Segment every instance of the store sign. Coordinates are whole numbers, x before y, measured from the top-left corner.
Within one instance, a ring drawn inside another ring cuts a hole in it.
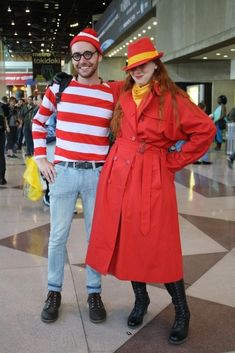
[[[117,40],[126,32],[129,30],[151,10],[152,10],[152,0],[113,0],[104,13],[99,21],[95,25],[95,29],[97,32],[102,45],[102,50],[105,51]]]
[[[33,79],[39,84],[48,84],[53,78],[56,73],[61,71],[61,58],[50,53],[33,53],[32,55],[33,67]]]
[[[27,84],[27,80],[33,79],[33,77],[32,73],[5,73],[3,79],[4,80],[6,85],[8,86],[21,85],[25,85]]]

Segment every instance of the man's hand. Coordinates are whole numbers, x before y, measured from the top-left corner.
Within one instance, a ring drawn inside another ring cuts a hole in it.
[[[39,158],[41,159],[36,159],[36,161],[40,171],[47,180],[50,183],[54,183],[56,174],[56,172],[53,164],[49,162],[46,158]]]

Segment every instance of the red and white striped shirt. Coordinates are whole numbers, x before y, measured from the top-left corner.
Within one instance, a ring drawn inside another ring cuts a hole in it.
[[[56,104],[56,99],[55,95],[59,90],[59,85],[55,83],[47,89],[40,108],[34,118],[32,127],[34,144],[34,152],[35,158],[39,158],[46,157],[46,132],[45,123],[53,112],[57,111],[56,143],[55,156],[54,162],[65,161],[105,161],[109,148],[109,126],[113,111],[122,83],[116,82],[93,85],[86,85],[78,83],[74,78],[62,93],[60,104]]]

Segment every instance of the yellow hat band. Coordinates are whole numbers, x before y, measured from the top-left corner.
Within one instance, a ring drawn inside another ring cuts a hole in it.
[[[160,54],[156,51],[149,51],[151,52],[146,52],[132,56],[129,60],[128,58],[128,66],[129,66],[142,61],[147,59],[151,59],[159,55]]]

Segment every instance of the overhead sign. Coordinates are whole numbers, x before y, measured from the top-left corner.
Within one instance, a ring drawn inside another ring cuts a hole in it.
[[[53,78],[56,73],[61,71],[61,58],[50,53],[33,53],[32,55],[33,67],[33,79],[38,83],[47,85]]]
[[[95,25],[95,30],[97,31],[101,44],[102,50],[105,51],[126,32],[129,30],[151,10],[152,10],[152,0],[113,0],[104,13],[100,19]]]

